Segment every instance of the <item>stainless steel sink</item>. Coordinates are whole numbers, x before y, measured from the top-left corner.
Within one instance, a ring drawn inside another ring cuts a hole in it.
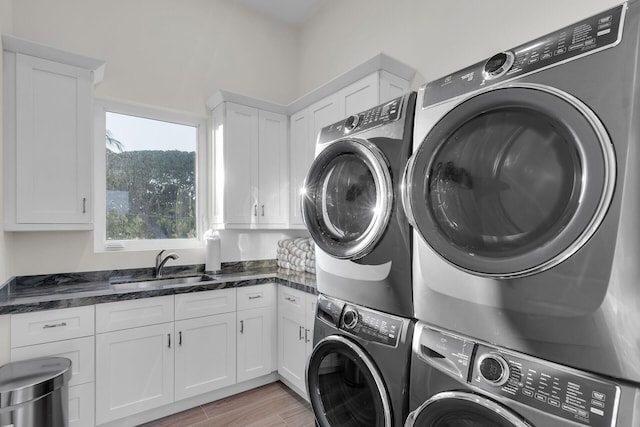
[[[176,277],[170,278],[150,279],[142,281],[131,281],[116,283],[110,283],[113,290],[133,290],[154,289],[158,289],[171,286],[196,284],[206,282],[210,282],[215,280],[212,276],[204,275],[196,275],[198,276]]]

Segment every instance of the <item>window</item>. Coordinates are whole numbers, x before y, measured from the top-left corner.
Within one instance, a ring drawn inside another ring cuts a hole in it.
[[[205,181],[198,176],[204,169],[205,120],[167,111],[104,102],[98,109],[96,152],[97,166],[96,221],[96,250],[105,250],[195,246],[201,233],[199,225],[199,207],[206,192],[198,186]]]

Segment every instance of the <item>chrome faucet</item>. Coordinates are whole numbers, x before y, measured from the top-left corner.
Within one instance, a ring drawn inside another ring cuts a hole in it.
[[[158,278],[162,278],[162,270],[164,266],[169,259],[173,259],[174,260],[179,258],[178,254],[172,253],[167,254],[164,258],[162,256],[165,251],[166,250],[163,250],[158,253],[156,257],[155,270],[155,277]]]

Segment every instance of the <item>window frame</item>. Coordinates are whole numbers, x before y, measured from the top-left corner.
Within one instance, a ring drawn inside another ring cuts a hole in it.
[[[161,108],[106,99],[95,99],[94,104],[94,234],[94,252],[128,251],[193,248],[204,247],[203,236],[205,229],[209,225],[206,219],[209,202],[207,163],[208,142],[207,119],[197,115]],[[196,238],[121,240],[107,240],[106,235],[106,154],[105,150],[106,112],[122,114],[196,127],[197,131],[196,158]]]

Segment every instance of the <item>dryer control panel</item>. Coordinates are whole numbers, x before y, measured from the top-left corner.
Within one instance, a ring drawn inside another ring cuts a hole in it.
[[[403,331],[404,320],[400,318],[364,308],[346,304],[340,322],[340,329],[344,330],[352,334],[361,339],[391,346],[396,347]]]
[[[324,141],[337,139],[347,135],[396,121],[401,117],[403,101],[404,97],[399,97],[392,100],[360,113],[352,115],[344,120],[335,123],[324,128],[320,132],[320,140]]]
[[[521,355],[479,344],[476,351],[470,379],[470,383],[484,390],[519,402],[526,405],[587,426],[596,427],[610,427],[614,425],[618,407],[620,388],[614,384],[575,370]]]
[[[502,82],[551,67],[555,64],[593,53],[606,48],[615,46],[621,40],[623,16],[626,5],[621,5],[613,8],[510,50],[497,53],[489,59],[427,84],[422,108],[437,104],[464,94],[484,89],[496,83]]]

